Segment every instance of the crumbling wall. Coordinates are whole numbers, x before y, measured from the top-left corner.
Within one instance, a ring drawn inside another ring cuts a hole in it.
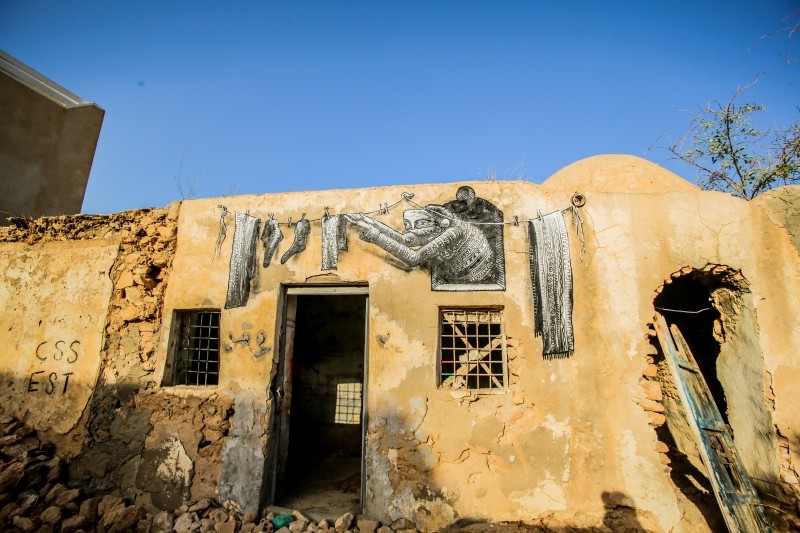
[[[164,292],[168,281],[177,238],[179,203],[164,209],[145,209],[109,215],[83,215],[35,219],[13,219],[10,227],[0,229],[0,241],[39,250],[57,243],[72,244],[113,243],[118,252],[107,275],[111,285],[110,297],[98,308],[86,308],[88,314],[103,312],[105,317],[99,354],[99,371],[88,385],[93,391],[88,407],[77,415],[80,420],[66,431],[55,425],[41,428],[43,435],[56,444],[59,454],[67,458],[70,479],[89,493],[116,493],[147,506],[169,509],[177,507],[186,498],[214,497],[219,475],[221,448],[230,426],[231,400],[227,395],[211,392],[202,397],[185,397],[159,389],[160,377],[156,377],[154,354],[165,332],[161,329]],[[36,289],[42,294],[48,291],[46,283]]]
[[[763,355],[758,344],[759,330],[754,308],[750,294],[723,287],[712,293],[713,305],[721,314],[714,331],[715,336],[720,345],[720,352],[717,363],[717,375],[726,392],[728,418],[733,431],[734,440],[743,462],[754,481],[755,485],[765,492],[771,493],[774,489],[771,485],[778,477],[777,445],[771,413],[775,407],[767,397],[771,380],[764,367]]]

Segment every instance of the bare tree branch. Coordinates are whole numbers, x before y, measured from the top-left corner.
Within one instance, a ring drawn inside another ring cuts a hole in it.
[[[699,184],[702,188],[727,192],[746,200],[777,186],[800,182],[800,122],[796,121],[788,127],[780,129],[758,129],[751,121],[752,115],[766,108],[762,105],[751,103],[737,104],[737,99],[758,81],[757,77],[738,89],[730,100],[723,105],[715,101],[696,111],[687,130],[677,141],[666,146],[654,146],[671,152],[673,157],[695,168],[698,172]]]
[[[179,165],[178,173],[174,175],[175,185],[182,200],[192,199],[197,198],[199,191],[199,183],[197,179],[192,183],[187,183],[183,175],[183,166],[187,148],[184,148]],[[187,188],[184,190],[184,185]]]

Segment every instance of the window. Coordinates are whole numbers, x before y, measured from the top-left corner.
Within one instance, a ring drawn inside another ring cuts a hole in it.
[[[505,337],[502,325],[502,311],[497,309],[441,309],[440,314],[440,382],[442,386],[454,389],[478,389],[489,390],[505,388],[507,379]]]
[[[218,385],[220,358],[219,356],[220,338],[219,326],[220,318],[220,311],[182,311],[176,313],[177,335],[176,343],[174,385]]]
[[[347,383],[338,383],[337,388],[334,423],[338,424],[359,424],[361,417],[362,395],[362,384],[358,382],[351,382]]]

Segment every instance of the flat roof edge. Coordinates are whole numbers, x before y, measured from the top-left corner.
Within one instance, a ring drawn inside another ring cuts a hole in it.
[[[32,89],[55,102],[67,108],[77,107],[94,104],[79,97],[23,63],[17,60],[2,50],[0,50],[0,70],[12,78]]]

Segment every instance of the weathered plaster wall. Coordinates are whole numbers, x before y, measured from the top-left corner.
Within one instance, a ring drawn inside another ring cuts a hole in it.
[[[7,411],[37,429],[66,433],[76,426],[92,394],[100,366],[100,354],[112,285],[109,274],[117,255],[118,244],[105,239],[88,242],[50,242],[37,246],[21,243],[0,243],[0,269],[3,273],[3,281],[0,285],[0,344],[6,347],[7,356],[0,360],[0,374],[4,383],[0,391],[0,402],[7,407]]]
[[[763,366],[769,372],[790,355],[785,347],[800,345],[794,331],[780,348],[769,339],[783,328],[774,308],[796,313],[796,302],[782,291],[797,270],[797,254],[778,265],[771,260],[775,251],[787,256],[788,235],[766,219],[763,209],[718,193],[702,192],[664,170],[636,158],[586,160],[566,169],[540,187],[521,182],[471,183],[477,193],[502,209],[507,220],[566,207],[575,191],[586,194],[587,204],[581,211],[586,242],[585,258],[580,261],[580,241],[570,228],[575,284],[576,353],[569,359],[546,361],[541,358],[541,341],[534,338],[526,228],[505,226],[507,288],[505,292],[431,292],[428,272],[398,267],[384,252],[364,242],[351,229],[349,251],[341,253],[337,272],[321,271],[320,226],[314,222],[307,250],[286,263],[258,269],[247,307],[222,311],[222,336],[238,338],[243,331],[265,331],[271,355],[258,359],[253,346],[238,346],[223,358],[220,383],[221,390],[249,390],[267,400],[261,428],[239,444],[258,453],[261,465],[270,436],[268,390],[277,360],[281,284],[333,282],[369,284],[370,293],[366,512],[384,518],[409,517],[425,530],[435,530],[460,516],[498,520],[537,520],[546,524],[590,525],[611,511],[636,508],[640,523],[663,530],[688,528],[689,511],[669,478],[664,452],[653,428],[664,422],[657,383],[642,379],[655,373],[645,326],[652,320],[654,291],[681,267],[723,263],[742,270],[752,284]],[[479,395],[437,388],[436,359],[439,306],[502,305],[509,342],[509,391]],[[219,224],[219,199],[187,202],[181,210],[181,233],[165,309],[222,308],[225,298],[233,225],[229,215],[227,240],[219,257],[213,257]],[[380,203],[392,203],[408,190],[421,205],[451,201],[458,184],[226,198],[224,203],[230,211],[249,211],[265,220],[270,212],[281,220],[319,217],[326,205],[332,214],[376,209]],[[401,230],[402,205],[378,219]],[[237,473],[240,486],[252,486],[260,473]],[[284,227],[285,240],[279,254],[290,244],[292,232]]]
[[[800,381],[800,360],[796,343],[800,330],[797,326],[797,310],[795,305],[786,305],[783,299],[776,297],[768,301],[766,297],[753,298],[759,309],[759,319],[766,318],[771,326],[769,332],[764,331],[762,325],[761,345],[769,361],[767,380],[771,388],[768,398],[774,404],[775,414],[774,422],[780,449],[780,487],[789,501],[800,502],[800,400],[797,385]],[[786,186],[766,193],[756,198],[753,203],[764,208],[763,225],[771,231],[764,239],[780,234],[789,235],[766,243],[762,260],[782,272],[784,276],[769,287],[774,292],[783,292],[792,303],[797,303],[796,293],[800,288],[800,270],[797,265],[800,260],[800,186]]]
[[[771,388],[771,379],[765,372],[763,355],[760,351],[758,325],[749,293],[740,294],[727,289],[719,289],[713,295],[715,306],[724,311],[719,336],[721,349],[717,364],[717,374],[722,385],[725,390],[729,422],[733,430],[737,449],[748,472],[754,479],[754,483],[769,492],[775,488],[768,484],[779,478],[779,459],[775,452],[777,445],[774,423],[771,414],[774,409],[773,402],[767,401]]]

